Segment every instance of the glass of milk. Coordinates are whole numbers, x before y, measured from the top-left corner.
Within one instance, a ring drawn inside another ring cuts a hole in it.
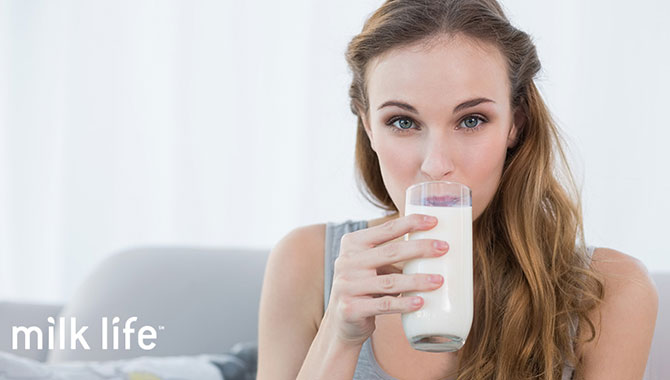
[[[425,292],[405,292],[403,296],[420,296],[425,300],[422,308],[413,312],[402,314],[402,323],[405,334],[411,345],[418,350],[432,352],[441,352],[456,351],[463,346],[471,328],[473,316],[473,301],[472,212],[471,189],[463,184],[444,181],[422,182],[411,186],[406,190],[405,215],[416,214],[425,214],[437,217],[439,223],[430,230],[413,232],[405,235],[405,240],[424,239],[437,239],[446,241],[449,245],[448,253],[439,257],[408,260],[403,267],[403,274],[427,273],[432,274],[441,274],[444,279],[443,285],[436,290]]]

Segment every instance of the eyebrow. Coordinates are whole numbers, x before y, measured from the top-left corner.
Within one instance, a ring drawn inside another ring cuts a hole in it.
[[[465,109],[473,107],[479,105],[479,104],[488,102],[495,103],[493,100],[486,98],[480,97],[478,98],[470,99],[456,106],[453,111],[455,113]],[[414,107],[407,103],[399,101],[394,100],[390,100],[382,104],[378,109],[378,110],[387,106],[395,106],[403,109],[414,114],[418,114],[418,111]]]

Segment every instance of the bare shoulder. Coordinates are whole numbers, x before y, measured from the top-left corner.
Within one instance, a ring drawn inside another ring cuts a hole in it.
[[[593,268],[603,275],[605,288],[604,303],[606,307],[642,307],[655,315],[658,301],[658,292],[651,276],[647,268],[639,259],[614,249],[606,248],[597,248],[593,255]]]
[[[293,292],[302,292],[301,296],[307,297],[308,305],[314,305],[313,310],[322,310],[323,299],[325,232],[326,224],[313,224],[295,228],[278,241],[272,249],[268,261],[266,272],[266,278],[274,273],[284,279],[286,283],[296,287]],[[321,320],[322,312],[317,315],[312,315],[317,323]]]
[[[658,296],[657,290],[652,278],[646,266],[639,259],[614,249],[606,248],[597,248],[593,254],[593,268],[604,276],[605,296],[604,302],[611,304],[614,302],[633,305],[638,304],[641,306],[645,305],[650,307],[657,306]]]
[[[594,251],[592,261],[593,269],[603,275],[604,285],[604,299],[599,309],[593,311],[590,316],[596,328],[597,334],[593,341],[585,343],[580,349],[584,363],[583,377],[590,379],[615,379],[642,378],[650,349],[658,310],[658,291],[645,265],[639,260],[625,253],[609,248],[598,248]]]
[[[618,278],[622,280],[628,280],[633,281],[646,280],[653,284],[647,268],[639,259],[614,249],[604,247],[595,249],[593,255],[593,263],[594,269],[604,274],[608,279],[612,280]]]
[[[284,379],[295,378],[318,330],[323,314],[323,276],[325,224],[316,224],[295,228],[288,233],[273,246],[267,262],[261,294],[258,331],[258,379]]]
[[[323,255],[319,255],[315,254],[314,250],[320,251],[322,254],[324,250],[326,224],[313,224],[304,226],[297,227],[287,233],[272,249],[271,256],[301,256],[300,259],[310,259],[314,256],[320,256],[321,261],[323,261]]]

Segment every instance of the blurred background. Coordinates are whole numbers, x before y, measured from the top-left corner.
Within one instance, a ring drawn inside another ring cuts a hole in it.
[[[343,55],[347,44],[382,0],[315,1],[311,0],[201,1],[40,1],[0,0],[0,298],[64,303],[83,279],[104,257],[124,248],[151,244],[270,249],[286,232],[301,225],[383,216],[358,193],[354,180],[355,117],[349,111],[348,89],[350,77]],[[670,125],[664,112],[670,100],[670,3],[659,0],[627,2],[562,0],[541,1],[505,0],[501,1],[513,23],[533,36],[544,68],[536,81],[569,143],[567,147],[577,179],[583,189],[586,238],[590,244],[613,248],[641,259],[651,271],[670,271],[670,251],[663,236],[667,236],[670,186]]]

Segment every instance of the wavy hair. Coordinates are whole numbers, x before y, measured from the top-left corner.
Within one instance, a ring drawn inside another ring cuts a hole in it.
[[[378,159],[365,132],[362,118],[370,117],[365,74],[369,61],[394,48],[432,41],[439,36],[459,34],[497,46],[506,60],[511,110],[521,115],[516,144],[507,151],[501,179],[493,199],[473,224],[475,306],[472,330],[464,346],[460,351],[457,372],[445,376],[458,375],[458,379],[561,379],[564,364],[570,364],[579,372],[582,364],[577,356],[576,347],[580,330],[588,327],[590,334],[586,342],[595,339],[596,329],[588,314],[602,302],[604,290],[602,277],[591,266],[584,239],[581,198],[563,149],[564,142],[533,80],[541,67],[531,36],[511,25],[499,4],[494,0],[388,0],[367,19],[361,32],[350,41],[346,53],[346,59],[353,76],[349,92],[351,109],[358,119],[355,155],[356,173],[359,190],[372,204],[389,212],[398,212],[383,182]]]

